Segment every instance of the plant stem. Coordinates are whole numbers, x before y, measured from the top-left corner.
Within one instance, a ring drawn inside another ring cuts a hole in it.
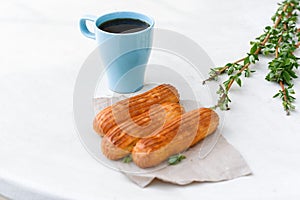
[[[294,9],[299,10],[299,3],[291,0],[285,0],[283,4],[277,9],[276,13],[272,19],[274,23],[272,27],[268,26],[265,29],[265,33],[258,37],[254,41],[250,43],[252,45],[250,50],[246,57],[240,59],[232,63],[227,63],[224,67],[211,69],[210,76],[207,80],[203,81],[203,85],[207,81],[212,80],[216,80],[218,76],[225,73],[229,76],[227,80],[223,82],[218,91],[219,97],[218,102],[215,108],[218,107],[222,110],[229,110],[228,103],[232,102],[229,98],[228,93],[235,81],[241,87],[241,76],[244,71],[245,77],[249,77],[252,71],[249,70],[249,66],[259,60],[259,54],[263,53],[264,55],[268,55],[270,53],[275,53],[275,57],[280,61],[275,60],[273,64],[269,64],[270,72],[266,78],[269,81],[275,81],[283,86],[283,91],[281,92],[283,103],[286,111],[295,108],[291,103],[294,97],[287,95],[291,93],[286,90],[293,92],[289,81],[296,76],[292,68],[297,68],[298,65],[294,65],[296,58],[286,58],[287,45],[294,43],[297,49],[300,45],[300,41],[295,40],[289,41],[290,34],[294,34],[298,38],[295,34],[295,30],[300,32],[300,29],[293,29],[295,26],[295,18],[298,14],[293,14]],[[290,63],[291,69],[284,69],[283,75],[279,69],[277,74],[277,69],[273,67],[282,63],[281,56],[287,59],[286,63]],[[288,29],[287,23],[291,24],[290,31]],[[284,88],[285,84],[289,84],[289,88]],[[288,59],[295,59],[291,61]],[[279,37],[278,34],[282,34]],[[282,47],[282,53],[280,52]],[[239,63],[243,61],[243,64]],[[281,76],[283,77],[276,77]]]
[[[285,88],[283,83],[281,80],[279,83],[281,87],[281,89],[283,93],[284,97],[284,101],[287,102],[288,102],[288,101]],[[285,110],[288,116],[289,114],[290,116],[290,112],[289,109],[284,108],[286,109]]]
[[[204,84],[208,81],[214,80],[217,76],[221,75],[225,70],[229,68],[229,66],[224,66],[224,67],[215,72],[215,74],[211,76],[207,79],[203,81],[203,85]],[[271,33],[268,33],[264,39],[261,43],[261,46],[264,46],[268,41],[271,35]],[[282,18],[282,15],[280,15],[275,22],[273,27],[276,28],[280,22]],[[233,64],[236,64],[241,62],[245,60],[245,57],[233,62]],[[250,66],[250,64],[246,64],[242,69],[244,70],[240,70],[239,73],[242,72]],[[261,47],[259,47],[255,52],[254,54],[257,55],[260,53],[261,49]],[[286,4],[283,9],[283,12],[285,12],[290,4]],[[229,84],[228,90],[230,89],[232,84],[233,84],[234,80],[231,80]],[[300,47],[300,42],[299,45]]]
[[[280,44],[282,40],[282,35],[278,41],[278,45],[276,46],[275,53],[275,58],[279,58],[278,57],[279,53],[278,55],[279,51],[279,44]]]
[[[279,85],[280,85],[283,96],[283,100],[284,102],[288,102],[287,94],[286,93],[286,89],[284,85],[283,81],[279,81]],[[279,56],[279,47],[282,41],[282,35],[281,35],[277,43],[277,45],[275,51],[275,58],[278,58]],[[285,107],[284,108],[286,112],[288,116],[289,114],[290,116],[290,112],[289,108]],[[284,28],[284,31],[287,31],[287,27],[286,23],[283,24]],[[289,16],[292,14],[290,13],[287,15]]]
[[[237,74],[241,73],[245,70],[250,66],[250,63],[247,63],[247,64],[243,66],[244,67],[240,69],[237,73]],[[228,91],[229,91],[231,87],[234,82],[234,79],[231,79],[229,83],[227,88],[225,89]]]
[[[218,71],[217,70],[215,74],[211,76],[207,79],[202,82],[203,85],[208,81],[214,80],[217,76],[221,75],[225,70],[229,68],[229,66],[227,65],[223,67],[219,70]],[[233,63],[233,64],[237,64],[245,60],[246,57],[242,58],[234,62]]]

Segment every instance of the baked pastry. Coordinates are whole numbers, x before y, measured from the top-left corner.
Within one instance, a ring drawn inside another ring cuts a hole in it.
[[[150,111],[143,113],[132,118],[132,120],[127,120],[118,126],[116,126],[113,128],[103,137],[101,145],[102,151],[104,155],[108,158],[112,160],[117,160],[126,156],[131,153],[133,148],[140,138],[146,138],[150,136],[163,129],[164,129],[165,125],[167,124],[182,114],[183,114],[184,110],[182,106],[178,103],[165,103],[151,107]]]
[[[219,118],[216,112],[208,108],[201,108],[186,113],[181,116],[176,117],[176,118],[164,126],[164,129],[153,135],[151,137],[140,139],[136,144],[132,151],[132,158],[136,165],[142,168],[146,168],[155,166],[159,164],[171,156],[179,153],[185,150],[194,145],[204,138],[212,133],[216,130],[219,123]]]
[[[166,84],[162,84],[142,94],[120,101],[115,104],[104,109],[98,113],[94,119],[93,126],[94,130],[100,135],[103,136],[111,129],[125,121],[130,119],[145,112],[149,111],[150,107],[156,104],[161,104],[166,102],[179,103],[179,96],[178,92],[172,85]]]

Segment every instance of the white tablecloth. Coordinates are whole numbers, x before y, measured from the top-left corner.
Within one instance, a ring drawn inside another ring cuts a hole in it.
[[[78,24],[79,17],[85,14],[100,14],[106,12],[121,10],[131,10],[145,13],[154,17],[156,21],[156,27],[177,31],[191,38],[204,48],[218,66],[244,56],[249,47],[249,41],[260,34],[265,25],[271,24],[270,18],[277,8],[276,2],[271,0],[231,0],[223,1],[193,0],[187,1],[171,0],[149,1],[131,0],[49,1],[30,0],[26,1],[11,0],[0,2],[0,51],[1,55],[0,66],[0,194],[15,199],[136,199],[142,197],[146,199],[231,199],[299,199],[300,169],[300,123],[299,110],[288,117],[283,112],[280,101],[271,97],[280,89],[276,84],[269,83],[264,80],[268,60],[264,59],[253,68],[257,71],[251,78],[246,80],[242,89],[233,88],[231,111],[227,112],[223,135],[241,152],[253,171],[254,175],[224,182],[196,184],[183,187],[157,182],[142,190],[122,174],[101,165],[88,154],[81,144],[75,130],[72,112],[72,94],[76,76],[83,62],[95,46],[94,41],[84,38],[79,31]],[[298,92],[296,97],[300,100],[300,85],[298,79],[295,88]],[[300,109],[299,100],[295,104]]]

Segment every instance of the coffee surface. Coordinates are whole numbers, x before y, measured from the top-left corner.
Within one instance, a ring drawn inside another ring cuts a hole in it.
[[[107,21],[99,25],[98,28],[104,31],[112,33],[132,33],[140,31],[145,29],[149,27],[150,25],[147,23],[143,21],[137,19],[125,18],[117,18],[119,19],[115,19]]]

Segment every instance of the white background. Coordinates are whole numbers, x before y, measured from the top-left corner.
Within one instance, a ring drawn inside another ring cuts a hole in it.
[[[219,1],[197,0],[182,1],[178,0],[143,1],[139,0],[103,0],[73,1],[69,0],[57,1],[47,0],[43,1],[33,0],[25,1],[9,0],[0,3],[0,123],[0,194],[16,199],[53,199],[57,198],[80,199],[164,199],[239,199],[299,199],[300,169],[300,114],[298,110],[288,117],[283,112],[280,101],[272,98],[279,88],[276,84],[269,83],[264,80],[268,59],[261,59],[261,63],[253,67],[257,72],[244,82],[243,88],[233,87],[231,111],[226,113],[226,122],[223,134],[241,153],[253,171],[253,175],[226,182],[193,184],[184,187],[171,185],[157,181],[145,189],[141,189],[123,175],[101,165],[88,154],[81,144],[74,128],[72,112],[72,93],[76,77],[81,65],[95,46],[95,42],[82,36],[78,27],[78,19],[85,14],[100,15],[111,11],[126,10],[138,11],[152,16],[156,21],[156,27],[168,29],[179,32],[191,38],[204,48],[218,66],[244,56],[249,47],[249,41],[261,34],[264,27],[272,23],[270,19],[277,7],[275,0],[235,0]],[[300,85],[297,79],[295,88],[298,92],[296,97],[300,100]],[[295,104],[300,109],[299,100]]]

